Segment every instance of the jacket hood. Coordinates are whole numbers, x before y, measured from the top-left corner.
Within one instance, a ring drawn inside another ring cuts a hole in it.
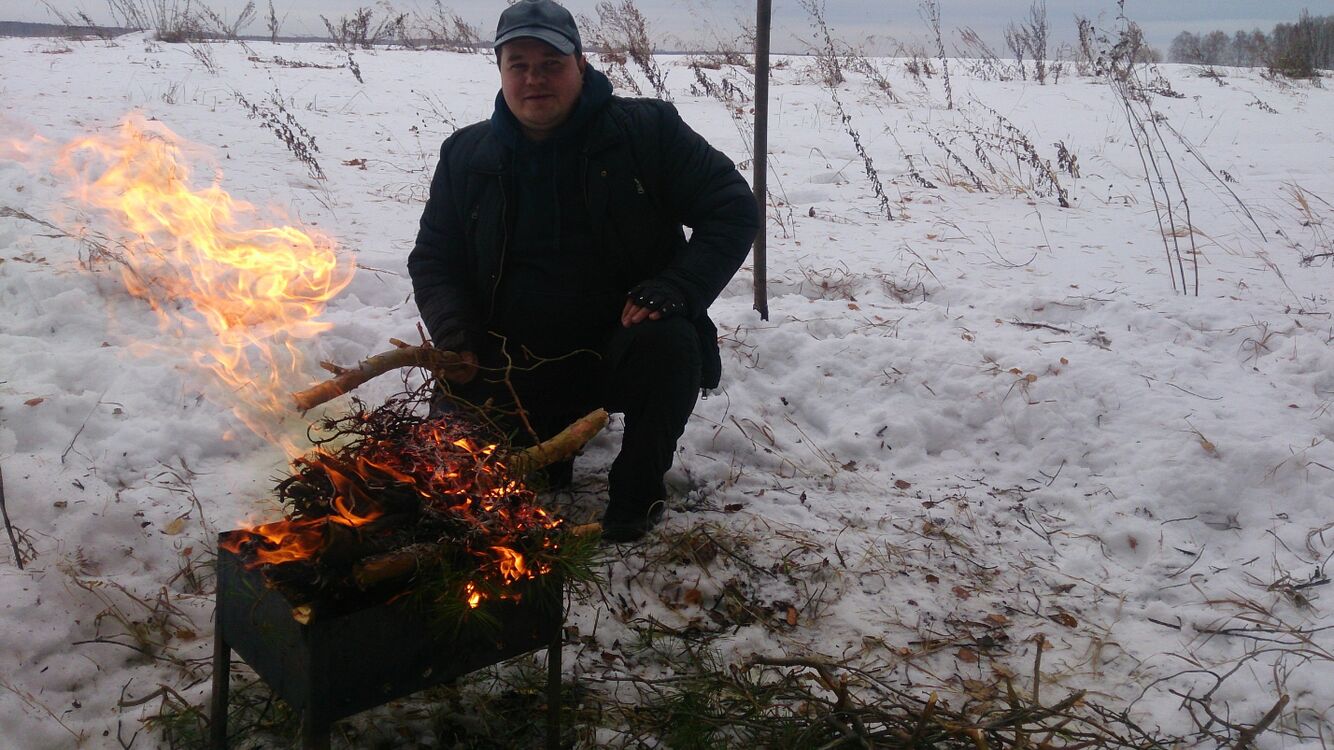
[[[579,99],[569,118],[552,133],[551,140],[566,139],[583,131],[588,122],[612,97],[612,85],[605,75],[588,64],[585,69],[584,82]],[[522,137],[522,128],[504,100],[503,92],[497,91],[494,110],[490,120],[493,132],[500,141],[511,148],[517,145]]]

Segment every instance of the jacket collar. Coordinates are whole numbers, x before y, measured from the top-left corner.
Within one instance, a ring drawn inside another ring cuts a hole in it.
[[[603,115],[609,101],[613,100],[612,86],[608,78],[589,64],[586,68],[583,87],[576,107],[570,118],[550,138],[555,141],[583,140],[583,153],[595,153],[613,145],[620,140],[620,130]],[[519,123],[505,103],[501,92],[497,92],[493,112],[489,120],[491,137],[488,141],[501,148],[479,148],[474,151],[468,168],[480,172],[498,174],[508,171],[508,160],[523,136]]]

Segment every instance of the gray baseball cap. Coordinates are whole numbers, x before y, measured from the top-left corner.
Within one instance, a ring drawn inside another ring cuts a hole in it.
[[[498,49],[501,45],[518,38],[528,37],[537,39],[550,45],[566,56],[581,51],[582,44],[575,20],[569,11],[552,0],[520,0],[501,13],[493,46]]]

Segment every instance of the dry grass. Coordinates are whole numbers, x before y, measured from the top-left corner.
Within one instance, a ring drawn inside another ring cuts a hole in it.
[[[1329,263],[1334,264],[1334,242],[1325,226],[1326,212],[1334,209],[1334,205],[1296,183],[1286,183],[1284,189],[1298,215],[1300,225],[1310,231],[1309,247],[1301,242],[1290,237],[1288,241],[1301,255],[1301,266],[1308,267]]]
[[[666,73],[657,63],[654,57],[654,45],[645,16],[632,0],[600,0],[595,7],[596,18],[581,17],[580,24],[587,47],[599,49],[602,62],[609,66],[607,73],[637,93],[644,93],[636,80],[627,67],[632,62],[649,84],[654,95],[660,99],[671,100],[666,83]]]

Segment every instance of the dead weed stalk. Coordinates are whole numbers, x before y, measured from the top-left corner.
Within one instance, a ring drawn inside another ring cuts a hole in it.
[[[799,0],[801,6],[812,16],[823,43],[816,50],[817,67],[825,72],[824,83],[835,105],[836,110],[860,157],[868,180],[871,184],[881,211],[888,221],[893,221],[894,217],[887,194],[871,157],[863,145],[860,134],[854,126],[852,117],[844,107],[838,93],[838,85],[844,81],[840,56],[825,18],[823,0]]]
[[[1334,261],[1334,242],[1325,227],[1325,216],[1322,212],[1321,205],[1326,210],[1334,209],[1334,205],[1298,184],[1293,182],[1284,184],[1284,190],[1298,214],[1300,225],[1310,230],[1311,238],[1311,247],[1306,247],[1301,243],[1288,238],[1301,255],[1300,263],[1305,268]]]
[[[665,80],[667,73],[655,61],[653,44],[646,19],[633,0],[600,0],[595,7],[596,19],[582,17],[581,23],[588,46],[599,49],[602,61],[621,73],[619,79],[637,93],[643,93],[638,83],[629,73],[627,64],[632,61],[648,82],[655,96],[666,101],[671,99]]]
[[[926,23],[936,46],[937,57],[941,65],[943,86],[946,96],[947,109],[954,109],[954,103],[952,85],[949,70],[949,61],[944,47],[940,17],[940,6],[938,0],[922,0],[919,6],[919,14]]]
[[[239,91],[234,94],[239,104],[247,110],[249,119],[259,120],[261,128],[271,131],[301,163],[305,165],[313,178],[322,181],[327,178],[315,155],[319,150],[314,137],[295,117],[288,109],[280,93],[276,89],[265,102],[251,103]]]

